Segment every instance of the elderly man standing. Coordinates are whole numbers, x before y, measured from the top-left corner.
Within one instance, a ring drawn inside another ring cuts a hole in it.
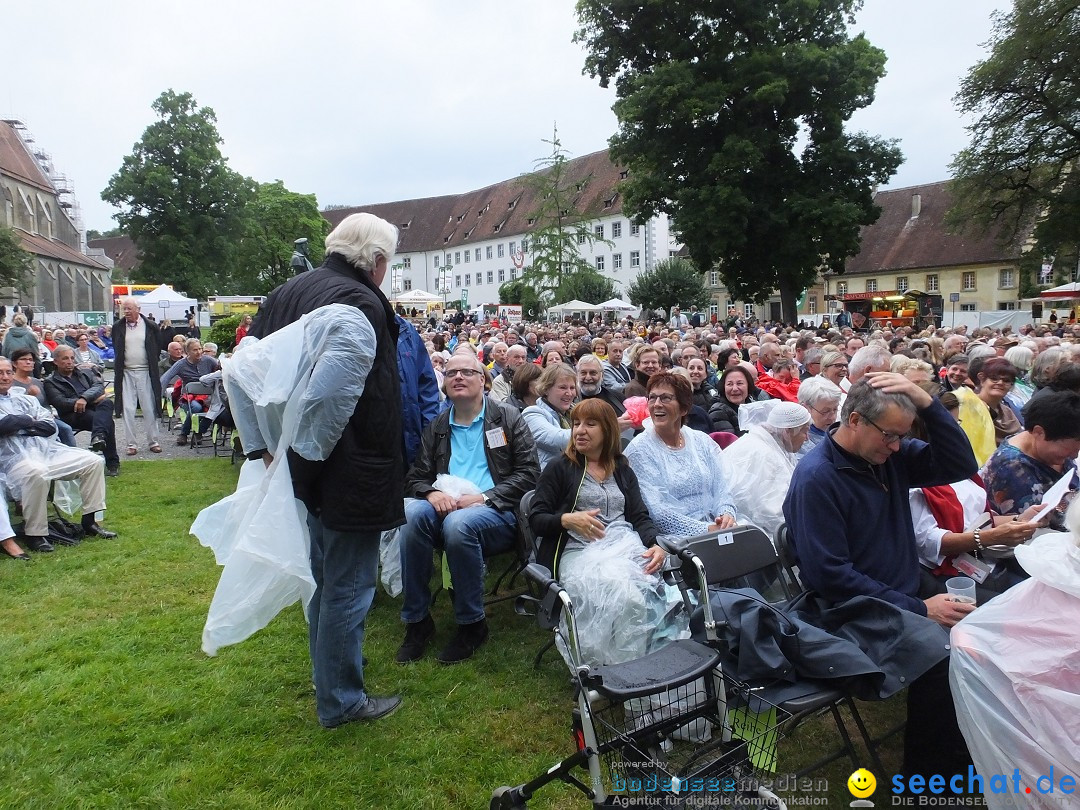
[[[297,276],[270,293],[248,333],[261,339],[323,306],[336,303],[356,307],[365,327],[356,331],[352,357],[356,367],[364,370],[354,411],[342,425],[332,427],[338,437],[324,457],[303,456],[290,446],[287,456],[294,492],[308,509],[311,572],[317,587],[308,606],[309,642],[319,722],[329,729],[349,722],[375,720],[398,709],[402,698],[369,696],[365,687],[362,651],[366,617],[374,597],[381,533],[402,524],[404,472],[401,395],[397,359],[398,322],[380,287],[397,246],[398,229],[370,213],[348,215],[326,238],[324,265]],[[273,464],[273,455],[259,436],[243,436],[248,456]]]
[[[444,374],[446,393],[452,406],[426,428],[421,449],[406,481],[406,525],[401,531],[401,559],[404,585],[402,617],[408,629],[395,659],[402,664],[421,658],[436,629],[429,611],[434,547],[443,547],[455,591],[454,606],[458,632],[436,658],[447,665],[468,659],[489,638],[483,600],[484,557],[511,548],[516,538],[516,506],[527,491],[534,488],[540,473],[533,437],[521,415],[512,407],[484,397],[484,367],[470,352],[453,355],[446,365]],[[435,479],[442,473],[468,480],[481,494],[454,495],[435,489]]]
[[[138,453],[135,426],[136,408],[141,408],[148,450],[155,453],[160,453],[158,420],[161,414],[161,390],[158,374],[153,371],[159,357],[158,328],[141,314],[139,305],[133,297],[122,299],[122,318],[114,323],[112,337],[115,354],[114,408],[116,416],[123,416],[128,456]]]
[[[90,450],[103,452],[107,475],[116,476],[119,472],[119,458],[116,446],[113,416],[114,404],[105,391],[105,385],[92,372],[76,367],[74,350],[65,345],[57,347],[53,357],[57,370],[43,382],[48,403],[56,410],[59,418],[76,430],[89,430],[91,434]]]
[[[21,504],[24,521],[24,534],[31,550],[42,552],[54,551],[48,540],[47,499],[51,480],[77,480],[83,505],[82,529],[88,535],[110,538],[116,537],[115,533],[107,531],[97,524],[94,513],[105,509],[105,485],[102,459],[89,451],[65,446],[54,440],[57,430],[52,413],[32,397],[19,392],[11,393],[14,372],[10,361],[0,357],[0,469],[4,470],[5,489]]]

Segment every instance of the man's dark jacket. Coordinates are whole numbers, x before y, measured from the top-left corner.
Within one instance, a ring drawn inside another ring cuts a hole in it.
[[[88,410],[93,410],[97,399],[105,393],[105,385],[90,371],[76,367],[70,377],[66,377],[58,372],[55,372],[43,381],[47,400],[62,419],[74,413],[76,401],[80,398],[86,400]]]
[[[295,277],[270,293],[249,329],[249,334],[261,339],[316,309],[334,303],[356,306],[370,322],[377,338],[375,360],[353,414],[330,456],[324,461],[306,461],[290,449],[289,459],[295,493],[313,515],[319,516],[324,527],[339,531],[380,531],[404,524],[403,491],[405,466],[403,457],[401,393],[397,362],[398,327],[389,303],[367,273],[348,263],[340,254],[331,253],[320,267]],[[245,448],[250,456],[260,455],[265,448]]]
[[[159,375],[155,373],[159,358],[160,351],[158,326],[141,314],[139,316],[144,323],[145,338],[144,343],[147,359],[153,401],[154,417],[160,419],[162,395]],[[114,415],[118,418],[122,416],[123,374],[125,367],[127,326],[125,318],[115,322],[111,331],[114,351]]]

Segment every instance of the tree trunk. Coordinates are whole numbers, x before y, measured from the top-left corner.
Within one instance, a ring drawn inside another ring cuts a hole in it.
[[[802,288],[796,286],[792,279],[781,274],[779,281],[779,291],[781,299],[781,316],[783,321],[793,325],[798,323],[797,301],[802,292]]]

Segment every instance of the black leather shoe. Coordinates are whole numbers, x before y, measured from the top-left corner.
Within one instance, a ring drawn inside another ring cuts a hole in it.
[[[82,528],[87,536],[96,536],[105,539],[109,539],[116,538],[118,535],[114,532],[106,530],[95,522],[88,524],[83,524]]]
[[[119,475],[120,471],[119,464],[106,465],[105,475],[109,477],[115,477]]]
[[[31,561],[32,558],[25,552],[21,551],[17,554],[13,554],[5,549],[0,549],[3,551],[4,555],[11,559],[15,560],[26,561]]]
[[[454,664],[471,658],[475,651],[488,640],[489,633],[486,618],[468,625],[459,625],[457,632],[446,647],[438,654],[437,659],[441,664]]]
[[[405,639],[396,654],[395,661],[400,664],[413,662],[421,658],[429,642],[435,633],[435,623],[429,614],[421,622],[407,623]]]
[[[42,553],[49,553],[54,551],[54,547],[44,537],[36,536],[26,536],[26,544],[31,551]]]
[[[92,435],[90,446],[90,450],[94,452],[103,452],[106,447],[106,439],[104,434],[96,433]]]
[[[402,698],[398,696],[377,697],[368,695],[368,699],[362,707],[339,723],[327,726],[325,728],[336,728],[352,722],[374,721],[392,714],[402,705]]]

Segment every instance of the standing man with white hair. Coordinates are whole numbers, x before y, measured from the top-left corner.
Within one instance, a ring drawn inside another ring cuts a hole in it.
[[[127,444],[127,455],[132,456],[138,452],[135,427],[135,415],[137,407],[142,410],[145,435],[150,452],[161,453],[158,422],[160,417],[162,396],[159,376],[156,371],[160,348],[158,341],[160,332],[156,325],[140,314],[140,306],[134,297],[124,297],[121,302],[122,317],[113,324],[112,333],[115,354],[114,365],[114,413],[118,418],[122,413]]]
[[[347,216],[326,238],[324,264],[295,277],[270,293],[248,333],[261,339],[324,305],[339,304],[354,306],[363,317],[364,327],[349,335],[355,342],[349,353],[358,368],[365,370],[355,408],[343,424],[322,426],[335,439],[325,452],[305,445],[307,457],[288,447],[285,463],[289,464],[295,496],[307,506],[311,569],[316,588],[308,607],[309,641],[319,723],[328,729],[355,721],[376,720],[398,709],[402,698],[369,696],[365,688],[362,651],[366,616],[373,600],[378,570],[380,533],[404,523],[403,495],[405,478],[401,397],[397,358],[398,322],[380,287],[397,246],[398,231],[395,226],[367,212]],[[248,458],[261,458],[269,467],[274,461],[268,438],[243,435]]]

